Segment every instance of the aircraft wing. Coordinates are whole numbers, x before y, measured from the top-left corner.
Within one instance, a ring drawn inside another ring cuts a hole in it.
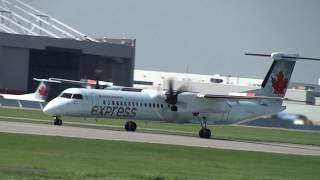
[[[224,99],[237,100],[254,100],[271,99],[275,99],[282,100],[285,99],[281,97],[277,97],[261,96],[245,96],[229,95],[223,95],[207,94],[197,94],[197,97],[202,98],[220,99]]]
[[[81,81],[72,80],[56,78],[49,78],[49,80],[55,81],[61,83],[67,83],[71,84],[78,85],[88,88],[92,88],[90,87],[93,86],[97,84],[97,80],[92,80],[88,79]],[[102,81],[98,81],[100,86],[105,87],[112,87],[113,85],[113,83],[111,82]]]
[[[49,80],[55,81],[59,83],[67,83],[76,84],[83,85],[87,85],[90,83],[82,81],[70,80],[66,79],[54,78],[49,78]]]

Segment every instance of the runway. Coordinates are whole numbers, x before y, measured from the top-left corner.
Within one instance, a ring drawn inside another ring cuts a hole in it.
[[[228,141],[230,140],[203,139],[196,137],[191,137],[172,135],[131,132],[108,130],[103,130],[97,129],[66,126],[56,126],[43,124],[23,123],[14,122],[0,121],[0,132],[29,134],[42,135],[54,136],[73,137],[90,139],[115,140],[133,142],[153,143],[160,144],[181,145],[185,146],[200,147],[223,149],[239,150],[263,152],[268,152],[286,154],[307,155],[320,156],[320,146],[314,146],[291,144],[272,143],[264,142]]]

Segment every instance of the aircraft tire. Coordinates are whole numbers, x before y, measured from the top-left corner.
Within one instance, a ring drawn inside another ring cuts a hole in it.
[[[209,139],[211,136],[211,130],[206,128],[201,128],[203,129],[200,129],[199,133],[199,137],[202,138],[204,138]]]
[[[55,118],[54,121],[54,125],[61,126],[62,124],[62,120],[57,118]]]
[[[136,123],[132,121],[128,121],[127,123],[126,121],[125,127],[126,131],[132,131],[132,132],[136,131],[136,127],[137,127]]]

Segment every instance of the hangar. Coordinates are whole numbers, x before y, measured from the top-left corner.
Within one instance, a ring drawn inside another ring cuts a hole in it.
[[[78,80],[82,78],[96,78],[95,70],[103,70],[99,78],[107,81],[111,81],[118,85],[131,86],[133,78],[134,58],[134,41],[128,40],[113,40],[112,43],[104,42],[81,41],[72,39],[60,39],[48,37],[12,34],[6,33],[0,33],[0,89],[6,88],[30,91],[34,90],[35,83],[32,79],[35,77],[40,78],[47,78],[54,77]]]
[[[98,78],[105,81],[110,81],[117,85],[132,86],[133,82],[134,65],[135,57],[135,40],[131,39],[91,38],[42,12],[18,0],[13,1],[1,0],[0,9],[0,92],[9,93],[22,93],[35,91],[34,90],[37,83],[31,79],[36,78],[49,78],[54,77],[78,80],[83,78],[88,79],[93,79]]]

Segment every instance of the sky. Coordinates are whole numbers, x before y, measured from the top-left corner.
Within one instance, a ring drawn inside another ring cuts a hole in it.
[[[263,53],[282,52],[298,53],[302,56],[320,58],[320,0],[314,0],[189,0],[84,0],[23,0],[23,1],[84,33],[91,37],[132,38],[137,40],[135,69],[175,72],[186,72],[200,74],[218,74],[263,79],[272,63],[270,58],[244,56],[245,52]],[[298,61],[292,76],[292,81],[297,82],[317,84],[320,77],[320,62],[308,61]]]

